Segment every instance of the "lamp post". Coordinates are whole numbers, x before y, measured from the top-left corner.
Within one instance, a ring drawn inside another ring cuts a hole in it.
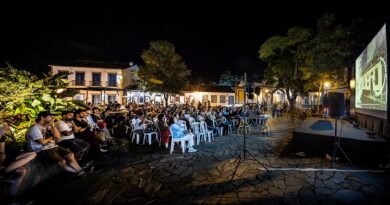
[[[323,100],[323,105],[325,108],[322,110],[326,109],[326,111],[323,115],[324,118],[326,119],[327,116],[329,111],[328,107],[325,107],[326,106],[325,103],[325,99],[324,101],[326,92],[330,87],[330,85],[331,85],[329,81],[325,81],[323,84],[324,87],[322,96]]]

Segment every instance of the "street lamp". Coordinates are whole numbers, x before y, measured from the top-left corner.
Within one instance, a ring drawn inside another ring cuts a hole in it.
[[[329,88],[330,86],[330,82],[326,81],[325,83],[324,81],[324,88]]]
[[[355,79],[351,79],[350,82],[350,89],[353,90],[354,90],[356,86],[356,82]]]

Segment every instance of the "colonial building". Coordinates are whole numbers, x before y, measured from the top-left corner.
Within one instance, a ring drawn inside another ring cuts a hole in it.
[[[235,104],[236,102],[236,98],[234,88],[233,88],[226,86],[198,86],[198,87],[191,89],[183,91],[184,96],[180,96],[177,100],[181,103],[188,103],[196,105],[200,102],[202,104],[210,102],[211,107],[212,106],[231,106]]]
[[[71,89],[78,90],[80,94],[76,94],[73,98],[76,100],[82,100],[86,102],[89,102],[95,105],[108,103],[116,101],[121,104],[125,104],[131,99],[127,88],[135,85],[135,81],[138,79],[136,74],[138,70],[138,67],[132,63],[127,64],[119,63],[112,63],[89,61],[79,61],[69,64],[56,64],[50,65],[52,75],[59,73],[68,73],[68,79],[70,83],[67,88]]]

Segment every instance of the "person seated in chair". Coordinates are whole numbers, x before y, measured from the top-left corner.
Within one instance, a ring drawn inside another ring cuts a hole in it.
[[[37,158],[45,163],[51,164],[54,163],[58,164],[62,169],[68,172],[75,173],[80,173],[83,171],[74,157],[74,154],[70,150],[57,145],[55,143],[54,139],[60,139],[60,132],[56,128],[52,119],[52,115],[49,111],[45,111],[39,113],[35,124],[31,126],[28,130],[26,135],[26,139],[27,147],[30,152],[36,152]]]
[[[196,152],[197,150],[193,148],[194,144],[194,135],[191,133],[187,133],[186,135],[184,128],[178,123],[178,119],[176,117],[172,117],[169,121],[170,129],[171,129],[173,133],[171,133],[173,138],[182,138],[187,141],[188,141],[187,147],[187,151],[190,152]]]
[[[31,152],[23,153],[19,155],[14,159],[6,159],[5,146],[5,134],[9,129],[8,125],[5,123],[0,125],[0,184],[6,183],[0,187],[3,187],[2,192],[7,196],[13,197],[17,195],[27,174],[28,170],[25,165],[37,157],[35,152]],[[2,194],[0,194],[0,199],[6,197],[2,197]],[[4,163],[6,161],[9,163]]]
[[[81,139],[77,138],[75,138],[74,132],[78,132],[81,128],[76,126],[73,121],[73,117],[74,115],[73,111],[63,111],[62,114],[62,119],[56,122],[55,126],[61,134],[61,137],[57,140],[57,144],[65,148],[69,148],[75,155],[79,162],[81,160],[84,155],[88,152],[90,148],[90,144],[87,142]]]

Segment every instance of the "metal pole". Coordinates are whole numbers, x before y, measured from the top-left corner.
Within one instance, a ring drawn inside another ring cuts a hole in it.
[[[335,141],[333,153],[332,158],[331,164],[331,168],[333,168],[335,161],[337,149],[338,148],[337,145],[337,139],[338,141],[337,136],[337,117],[335,117]]]
[[[244,105],[243,109],[244,115],[244,125],[243,123],[244,127],[244,149],[245,151],[246,149],[246,123],[245,125],[246,121],[246,88],[247,84],[246,79],[247,79],[247,75],[248,74],[244,73]],[[246,154],[244,150],[244,160],[246,159]]]

